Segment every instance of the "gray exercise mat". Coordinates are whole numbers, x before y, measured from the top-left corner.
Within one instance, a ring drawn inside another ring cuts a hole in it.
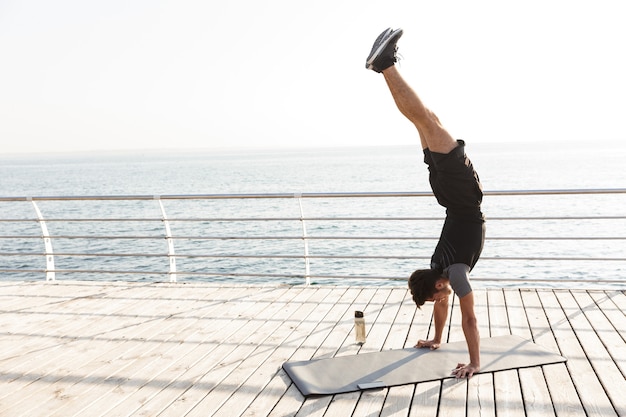
[[[451,372],[457,363],[466,363],[468,359],[467,345],[465,341],[443,344],[436,350],[410,348],[306,361],[295,361],[283,363],[283,368],[304,396],[336,394],[364,389],[386,387],[451,378]],[[481,339],[481,373],[486,373],[505,370],[530,367],[566,361],[566,358],[551,352],[532,342],[516,336],[511,335]]]

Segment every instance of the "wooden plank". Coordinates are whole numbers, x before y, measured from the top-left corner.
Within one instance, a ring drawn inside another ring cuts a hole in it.
[[[571,325],[605,392],[612,404],[617,415],[626,415],[626,401],[624,401],[624,393],[626,393],[626,380],[620,371],[605,344],[597,333],[606,328],[608,323],[605,316],[598,311],[595,301],[585,293],[575,292],[561,292],[558,297],[563,309],[568,317]],[[608,326],[608,330],[603,336],[606,341],[612,341],[618,339],[623,347],[623,342],[620,337],[615,338],[613,326]]]
[[[411,348],[415,345],[415,341],[409,338],[410,331],[417,308],[408,289],[395,289],[399,297],[400,308],[395,318],[388,337],[382,349],[390,349]],[[416,384],[410,384],[402,386],[388,388],[381,413],[381,417],[402,416],[406,416],[413,401],[413,396]]]
[[[590,292],[598,305],[611,321],[622,337],[626,339],[626,297],[623,292],[617,291],[607,291],[603,292]],[[624,305],[619,306],[618,302],[622,298],[625,300]]]
[[[410,337],[411,330],[414,329],[413,323],[418,310],[411,296],[409,291],[404,289],[401,291],[398,289],[399,294],[403,294],[400,300],[400,307],[391,329],[390,334],[385,344],[384,349],[412,348],[415,344],[417,342]]]
[[[358,353],[361,346],[355,343],[354,318],[354,310],[365,311],[366,328],[366,332],[370,330],[373,322],[376,316],[375,311],[370,311],[368,306],[373,306],[378,302],[375,297],[381,297],[376,288],[364,288],[346,311],[341,320],[334,324],[329,335],[318,348],[311,359],[320,359]]]
[[[11,367],[6,367],[5,376],[10,372],[16,377],[5,385],[0,403],[0,409],[9,408],[15,413],[22,407],[32,407],[35,403],[31,396],[38,395],[41,390],[48,388],[64,376],[74,373],[82,358],[72,354],[72,346],[88,338],[94,327],[94,322],[103,314],[117,314],[125,310],[125,305],[117,305],[99,300],[102,304],[97,316],[83,312],[76,306],[88,306],[87,313],[93,306],[93,301],[85,300],[79,300],[71,305],[64,305],[65,309],[60,313],[51,310],[50,315],[54,317],[54,323],[38,314],[46,333],[33,335],[31,342],[25,343],[30,351],[23,353],[20,357],[10,361]],[[101,321],[100,325],[118,325]],[[54,392],[59,396],[59,387]],[[86,350],[80,353],[91,353]],[[47,352],[43,356],[40,352]]]
[[[4,328],[16,324],[3,320],[2,314],[9,312],[13,312],[16,310],[26,311],[30,308],[53,302],[58,302],[63,299],[73,299],[84,295],[80,291],[72,292],[71,291],[57,294],[42,294],[43,290],[49,292],[51,288],[54,284],[43,282],[34,282],[30,283],[7,283],[2,289],[0,297],[0,322]],[[89,291],[87,288],[82,291]]]
[[[509,318],[507,312],[503,290],[497,290],[493,289],[488,291],[489,319],[490,337],[506,335],[510,335]]]
[[[366,352],[378,352],[384,350],[403,348],[407,339],[406,335],[410,326],[410,322],[407,318],[407,313],[403,313],[403,318],[400,322],[396,321],[404,303],[407,293],[407,289],[397,289],[392,291],[387,299],[382,310],[377,319],[372,331],[375,340],[374,344],[368,344]],[[355,409],[355,415],[364,415],[389,413],[394,414],[398,413],[400,409],[408,408],[411,402],[411,397],[401,395],[406,392],[406,388],[398,387],[398,389],[391,389],[392,403],[387,403],[390,393],[390,389],[367,390],[363,392],[360,400]],[[413,391],[411,387],[410,391],[411,395]]]
[[[409,415],[412,417],[437,417],[441,386],[441,381],[432,381],[430,382],[425,382],[416,384],[412,403],[411,404]]]
[[[179,395],[192,386],[195,380],[194,372],[203,372],[198,369],[204,361],[219,349],[221,340],[227,340],[236,339],[236,333],[245,326],[246,321],[238,318],[252,316],[267,305],[265,303],[245,302],[240,302],[241,299],[249,300],[255,296],[256,290],[249,287],[245,292],[239,292],[239,296],[232,302],[225,301],[214,308],[198,316],[195,335],[191,340],[183,340],[181,344],[192,344],[189,350],[182,354],[179,359],[162,377],[163,383],[157,387],[148,387],[148,389],[154,388],[158,391],[151,398],[146,395],[146,399],[133,415],[148,416],[158,415],[177,399]],[[229,300],[226,295],[223,300]]]
[[[409,332],[406,346],[415,346],[420,339],[426,340],[434,336],[433,309],[433,303],[427,302],[415,311]],[[445,328],[443,334],[447,334]]]
[[[180,340],[168,350],[163,349],[162,357],[152,363],[153,369],[144,369],[142,374],[146,374],[145,383],[134,392],[128,395],[114,408],[106,412],[107,416],[134,414],[140,415],[150,409],[149,415],[156,415],[165,409],[168,404],[174,401],[180,390],[173,387],[176,382],[184,379],[185,372],[207,355],[207,351],[201,347],[212,343],[211,338],[220,337],[218,332],[222,329],[226,329],[233,322],[226,317],[241,313],[246,310],[233,311],[233,307],[240,305],[250,307],[250,304],[228,304],[216,303],[212,306],[202,306],[198,308],[188,308],[189,313],[181,314],[180,319],[188,319],[190,323],[188,330],[184,332],[182,320],[178,325],[176,337]],[[219,297],[225,301],[232,297],[245,297],[247,292],[243,288],[235,289],[224,288]],[[210,331],[206,331],[201,323],[208,320],[212,323]]]
[[[556,416],[555,411],[551,399],[550,394],[544,374],[541,367],[532,367],[534,368],[519,369],[518,372],[522,388],[522,394],[525,407],[525,412],[527,416],[547,416]]]
[[[552,403],[549,390],[541,367],[532,367],[534,368],[520,369],[518,371],[526,416],[531,417],[546,417],[555,416],[555,412]],[[516,290],[505,290],[504,292],[511,333],[527,340],[532,340],[532,335],[527,314],[520,291]]]
[[[236,415],[249,404],[252,399],[260,392],[270,377],[282,363],[282,357],[278,356],[278,361],[273,358],[280,346],[288,343],[289,337],[300,324],[317,306],[321,298],[315,298],[309,301],[317,292],[323,292],[317,296],[322,298],[329,293],[325,290],[311,289],[304,289],[273,317],[274,328],[257,348],[248,356],[225,378],[220,382],[220,386],[212,390],[189,412],[188,416],[205,415],[222,415],[219,410],[226,406],[226,415]],[[232,399],[242,403],[238,405],[228,401]],[[248,390],[243,386],[248,383]]]
[[[367,342],[361,346],[358,353],[379,352],[383,346],[396,313],[398,306],[392,306],[387,304],[388,299],[392,293],[390,289],[384,288],[379,288],[364,312],[366,318],[370,317],[370,324],[367,330]],[[333,415],[368,415],[371,413],[379,414],[382,407],[387,390],[383,389],[376,390],[368,390],[361,392],[360,397],[352,394],[340,394],[335,396],[335,400],[329,405],[327,412]],[[348,354],[345,349],[342,353],[340,349],[340,354]],[[338,397],[343,400],[337,401]]]
[[[540,292],[540,298],[562,355],[568,359],[567,366],[573,382],[587,416],[617,416],[584,352],[569,322],[570,317],[565,314],[560,305],[555,291]],[[583,314],[578,310],[570,313],[572,317]]]
[[[613,302],[624,315],[626,315],[626,291],[607,291],[606,294],[610,297]]]
[[[467,415],[474,415],[482,417],[495,417],[495,407],[494,390],[493,373],[474,375],[467,383]],[[482,337],[489,337],[490,333],[489,322],[489,308],[487,300],[487,290],[474,290],[475,313],[478,321],[479,332]]]
[[[542,367],[550,396],[551,401],[555,414],[559,417],[584,417],[585,413],[569,373],[565,364],[558,364],[546,365]],[[524,290],[521,293],[534,342],[543,347],[551,351],[560,353],[558,345],[552,333],[547,317],[536,290],[528,291]]]
[[[496,412],[498,416],[525,416],[524,406],[518,374],[516,370],[508,370],[494,373],[495,400],[496,404]]]
[[[308,334],[310,334],[317,325],[319,319],[327,314],[341,295],[340,291],[332,291],[327,288],[315,290],[315,294],[301,305],[289,321],[293,323],[289,325],[291,332],[285,340],[277,344],[274,352],[253,374],[218,410],[214,415],[230,417],[242,415],[246,409],[252,402],[264,389],[278,372],[284,362],[288,360],[299,347]]]
[[[376,352],[381,350],[387,337],[398,307],[390,305],[389,298],[392,294],[392,290],[388,288],[378,288],[367,307],[363,310],[366,318],[366,324],[367,342],[361,345],[351,343],[347,346],[358,349],[358,353],[363,353]],[[340,350],[337,356],[346,354],[348,352]]]
[[[384,401],[383,408],[380,414],[380,417],[401,417],[408,416],[408,411],[412,401],[415,387],[415,384],[410,384],[406,385],[400,386],[388,389],[387,395]]]
[[[123,407],[129,405],[131,410],[137,409],[148,397],[144,397],[147,388],[154,387],[158,388],[169,383],[171,381],[157,379],[163,369],[172,366],[179,355],[184,355],[187,348],[178,344],[169,343],[175,340],[167,337],[164,342],[159,344],[151,351],[141,353],[132,358],[132,362],[125,368],[125,372],[121,375],[111,384],[114,388],[89,405],[81,414],[87,412],[95,416],[110,416],[127,415]],[[187,338],[193,330],[195,319],[183,319],[178,322],[175,328],[168,328],[168,332],[175,332],[176,337]]]
[[[227,354],[235,349],[235,344],[221,343],[222,340],[228,340],[228,336],[235,338],[235,334],[242,332],[247,335],[256,328],[256,324],[250,325],[253,317],[259,315],[270,306],[266,299],[266,293],[253,290],[248,295],[238,300],[237,304],[246,310],[238,317],[234,311],[232,315],[238,319],[235,325],[225,332],[218,331],[209,335],[211,338],[216,337],[212,343],[201,344],[198,348],[206,354],[201,356],[209,362],[209,366],[214,366]],[[124,368],[117,369],[121,366],[131,363],[123,352],[116,349],[111,354],[110,358],[97,373],[92,385],[97,385],[99,389],[89,391],[78,396],[64,407],[56,410],[52,415],[66,416],[76,414],[89,407],[91,403],[115,388],[124,379],[120,379],[120,375]],[[140,349],[138,355],[150,353],[144,351],[146,342],[162,340],[168,329],[164,324],[164,320],[147,320],[145,324],[139,327],[138,331],[146,330],[145,342],[135,338],[126,348]],[[202,367],[203,361],[196,362],[203,375],[206,371]],[[179,396],[185,391],[171,388]],[[157,322],[157,327],[151,326],[152,322]],[[191,369],[187,372],[196,371],[196,369]],[[210,353],[218,353],[212,357]],[[224,348],[220,352],[220,347]]]
[[[146,357],[159,361],[172,361],[166,354],[179,344],[175,337],[185,337],[190,323],[179,315],[172,315],[173,311],[181,312],[182,300],[175,306],[166,298],[162,297],[167,293],[161,289],[158,294],[152,294],[150,302],[136,303],[140,308],[135,322],[130,325],[121,326],[107,335],[114,342],[110,349],[97,340],[86,341],[89,350],[98,355],[79,369],[83,375],[71,377],[58,402],[50,401],[39,406],[38,410],[49,409],[49,415],[72,415],[78,413],[96,414],[97,401],[115,389],[120,395],[131,386],[135,390],[146,384],[154,384],[154,377],[158,374],[143,374],[132,369]],[[188,310],[201,315],[203,308],[220,308],[216,305],[211,306],[200,297],[190,297],[182,311]],[[108,406],[112,406],[116,403],[112,401]]]
[[[185,415],[200,404],[212,392],[216,389],[221,392],[226,388],[231,389],[233,385],[223,385],[223,381],[229,381],[229,375],[234,372],[243,364],[245,369],[249,370],[248,366],[254,357],[250,358],[263,344],[293,311],[297,304],[290,302],[302,292],[302,288],[295,288],[291,291],[285,289],[277,299],[271,290],[260,292],[258,299],[264,307],[253,317],[245,317],[246,324],[237,332],[236,336],[231,336],[230,340],[224,340],[213,353],[200,363],[196,364],[198,374],[194,374],[194,383],[177,398],[168,408],[168,412],[172,415]]]
[[[530,330],[527,314],[520,292],[518,289],[510,290],[505,289],[504,292],[507,315],[511,334],[516,335],[528,340],[532,340],[532,334]]]
[[[407,337],[416,308],[412,300],[407,296],[408,290],[401,288],[393,288],[385,305],[385,314],[381,314],[375,325],[378,329],[383,324],[381,320],[385,320],[384,328],[381,332],[384,337],[384,339],[380,350],[401,349],[406,347]]]
[[[74,321],[66,319],[74,314],[74,309],[86,304],[91,304],[91,298],[101,292],[101,287],[79,287],[79,289],[87,288],[92,290],[88,293],[81,291],[75,296],[68,296],[73,288],[64,291],[57,285],[36,285],[37,291],[42,292],[38,296],[24,295],[23,303],[10,311],[6,311],[0,316],[7,321],[3,322],[2,332],[3,336],[0,340],[0,361],[9,358],[13,365],[19,364],[15,360],[16,355],[22,358],[32,352],[38,356],[41,349],[42,338],[48,337],[52,338],[54,333],[63,335],[71,329],[80,325],[76,320],[87,322],[89,317],[76,316]],[[58,340],[51,343],[56,344]]]
[[[281,367],[266,390],[259,395],[246,411],[245,415],[275,415],[284,416],[296,414],[304,402],[304,398]],[[308,360],[314,357],[315,353],[328,337],[338,323],[346,322],[352,310],[353,304],[362,291],[357,288],[346,288],[339,301],[334,304],[328,314],[321,319],[314,331],[307,336],[300,348],[295,351],[289,360]]]
[[[70,298],[66,296],[58,298],[53,294],[62,290],[57,284],[40,288],[45,292],[45,298],[39,297],[42,303],[27,309],[23,308],[13,313],[21,317],[25,315],[29,320],[14,320],[20,323],[17,336],[23,336],[23,340],[19,341],[20,355],[27,354],[32,344],[36,353],[41,349],[40,337],[60,337],[58,335],[65,335],[69,328],[79,325],[76,321],[89,322],[90,315],[77,315],[75,311],[83,311],[84,306],[93,306],[94,301],[97,305],[102,290],[98,288],[95,293],[86,294]],[[30,330],[29,321],[34,325],[32,333]],[[129,305],[135,304],[133,301],[129,301]],[[68,293],[72,288],[64,290]],[[91,316],[98,313],[91,312]],[[69,316],[73,320],[68,320]]]
[[[357,295],[357,290],[353,288],[344,288],[334,290],[331,297],[326,298],[324,303],[328,309],[325,314],[315,311],[310,319],[314,326],[308,333],[302,335],[302,342],[285,361],[290,360],[307,360],[311,358],[318,347],[328,335],[332,326],[344,316],[349,305]],[[243,415],[268,415],[275,406],[284,400],[283,406],[287,404],[292,416],[296,413],[304,399],[298,391],[282,368],[282,363],[266,386],[245,410]],[[290,415],[288,411],[283,411],[282,415]]]
[[[495,398],[496,414],[499,416],[525,416],[524,407],[518,373],[516,370],[508,370],[494,373]],[[509,318],[507,312],[503,290],[490,290],[488,294],[490,325],[491,336],[510,335]]]
[[[255,403],[252,404],[250,412],[245,414],[251,416],[279,416],[283,417],[290,416],[295,416],[302,407],[305,399],[294,384],[292,384],[290,378],[283,372],[279,374],[280,377],[288,388],[287,389],[277,402],[268,407],[263,402],[260,404],[264,411],[259,413],[256,413],[256,408],[260,406]],[[273,382],[275,382],[278,378],[274,378]],[[311,403],[309,403],[308,407],[311,407]],[[324,409],[328,406],[324,405]],[[269,408],[269,412],[265,410]]]
[[[467,379],[446,379],[441,382],[441,389],[439,410],[438,417],[453,417],[465,415],[467,402]],[[465,341],[464,334],[462,328],[462,317],[458,297],[451,297],[449,319],[449,331],[445,342]],[[455,363],[449,363],[450,373],[458,365]],[[467,361],[469,361],[469,353],[467,353]]]
[[[371,296],[366,298],[367,304],[362,303],[360,308],[357,303],[353,309],[363,311],[365,315],[367,339],[366,343],[362,346],[355,343],[354,328],[353,324],[354,314],[352,310],[347,318],[345,318],[345,322],[350,324],[347,338],[343,337],[343,342],[340,347],[333,356],[338,356],[358,354],[363,349],[371,351],[372,346],[377,342],[376,338],[379,332],[375,329],[376,321],[390,293],[389,289],[376,288],[378,289],[369,289]],[[347,393],[317,398],[307,398],[302,408],[298,412],[297,416],[322,415],[352,415],[361,395],[360,391],[355,393]],[[323,353],[319,357],[324,357]]]
[[[417,311],[406,288],[338,288],[206,286],[104,283],[27,284],[0,286],[0,300],[4,300],[0,331],[7,337],[0,339],[0,368],[4,376],[8,369],[20,370],[13,382],[3,382],[0,398],[11,399],[12,409],[0,409],[0,415],[106,415],[133,416],[213,414],[222,415],[328,416],[361,415],[401,416],[493,415],[564,416],[624,415],[624,358],[626,346],[626,295],[621,291],[590,291],[484,290],[474,291],[481,336],[515,333],[568,357],[569,363],[476,376],[469,380],[427,383],[316,398],[304,399],[280,367],[283,361],[326,357],[410,346],[420,338],[427,338],[431,330],[432,303]],[[366,310],[368,341],[362,348],[354,343],[353,314],[355,309]],[[454,300],[447,333],[449,340],[462,340],[458,300]],[[8,360],[7,355],[21,352],[4,341],[21,342],[28,348],[26,354]],[[26,328],[14,324],[25,318]]]
[[[441,387],[441,381],[433,381],[416,384],[410,411],[410,416],[416,416],[433,417],[437,416]],[[420,339],[427,340],[434,337],[433,308],[434,303],[428,302],[416,311],[411,328],[409,329],[408,346],[414,346]],[[449,329],[444,329],[444,335],[448,336]]]
[[[374,288],[364,288],[359,294],[343,317],[331,330],[331,332],[324,342],[315,353],[313,358],[317,359],[358,353],[359,346],[355,344],[354,321],[354,310],[364,311],[366,315],[366,329],[370,327],[374,316],[368,307],[371,303],[372,307],[376,303],[375,298],[379,291]],[[347,415],[351,415],[354,407],[353,396],[359,397],[361,393],[349,393],[335,396],[313,397],[304,399],[301,407],[297,412],[297,416],[311,417],[329,415],[333,413]],[[328,409],[331,402],[337,405],[332,409]],[[274,409],[270,416],[279,416]],[[348,409],[351,405],[352,409]]]
[[[608,295],[603,292],[589,292],[588,295],[592,297],[599,310],[593,309],[589,309],[586,314],[590,318],[596,331],[623,375],[626,377],[626,317],[625,312],[619,310],[617,306],[613,303]],[[603,314],[604,318],[599,315]]]
[[[446,379],[442,381],[438,416],[443,417],[452,417],[465,415],[467,404],[467,397],[468,383],[467,379]]]

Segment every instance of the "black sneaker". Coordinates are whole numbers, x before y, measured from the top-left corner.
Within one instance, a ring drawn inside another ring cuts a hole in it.
[[[366,61],[366,68],[380,73],[385,69],[393,65],[397,62],[396,53],[397,48],[396,44],[403,33],[402,29],[393,30],[389,28],[380,34],[374,43],[371,51]]]

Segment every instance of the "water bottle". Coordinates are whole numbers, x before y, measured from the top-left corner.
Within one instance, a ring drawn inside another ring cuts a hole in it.
[[[355,319],[356,343],[363,345],[366,341],[366,337],[365,324],[364,315],[362,311],[355,311]]]

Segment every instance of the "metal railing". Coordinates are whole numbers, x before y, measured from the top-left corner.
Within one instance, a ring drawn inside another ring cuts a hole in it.
[[[322,280],[405,280],[413,268],[427,266],[440,230],[443,214],[429,192],[318,193],[84,196],[0,197],[0,277],[31,278],[41,273],[50,282],[59,275],[75,277],[88,274],[123,279],[165,278],[174,283],[184,276],[190,279],[254,279],[312,283]],[[623,285],[626,277],[626,189],[588,189],[581,190],[487,191],[483,208],[487,215],[488,233],[484,253],[472,276],[473,281],[526,283],[565,282],[569,284],[587,282]],[[485,202],[496,202],[488,209]],[[536,199],[554,199],[545,203]]]

